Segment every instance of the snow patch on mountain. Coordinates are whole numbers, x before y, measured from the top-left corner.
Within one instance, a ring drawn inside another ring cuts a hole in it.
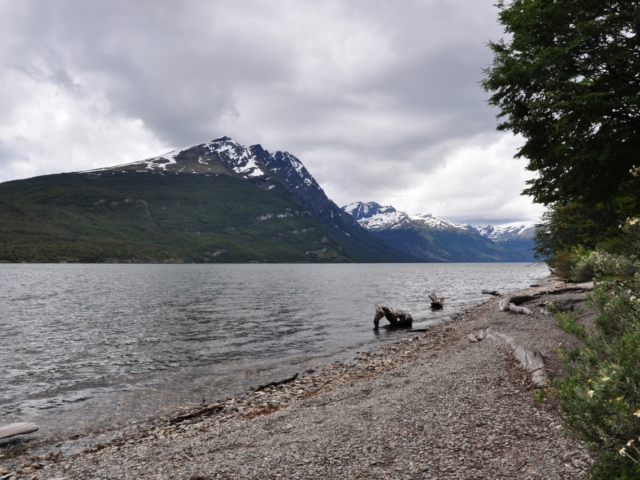
[[[424,214],[410,215],[404,212],[398,211],[392,206],[383,206],[375,202],[355,202],[342,207],[343,211],[354,217],[361,226],[371,231],[382,231],[392,229],[405,228],[411,224],[415,226],[424,226],[431,230],[448,231],[456,230],[462,232],[473,234],[479,234],[495,242],[502,242],[512,240],[528,240],[533,239],[534,227],[520,226],[503,226],[495,227],[490,225],[478,227],[474,227],[468,224],[458,224],[440,218],[428,213]]]
[[[416,214],[418,215],[411,216],[410,219],[425,225],[431,229],[440,230],[473,230],[473,227],[467,224],[457,224],[438,218],[431,214]]]
[[[380,231],[390,229],[397,229],[405,227],[412,223],[423,226],[433,230],[462,230],[475,232],[474,228],[466,224],[456,224],[439,218],[431,214],[419,214],[410,216],[404,212],[396,210],[393,206],[383,206],[375,202],[355,202],[343,207],[343,210],[351,215],[357,220],[360,225],[369,230],[376,231]]]
[[[165,154],[140,161],[130,163],[84,171],[78,172],[79,173],[88,173],[101,172],[115,170],[126,167],[129,168],[133,167],[137,171],[151,170],[152,171],[157,170],[164,171],[168,165],[175,164],[177,163],[175,157],[183,150],[175,150]]]
[[[241,145],[228,137],[220,137],[209,142],[203,145],[208,149],[210,153],[215,154],[227,167],[237,174],[244,178],[251,178],[260,177],[265,175],[250,148]]]
[[[532,239],[535,231],[533,226],[527,226],[523,225],[517,226],[499,226],[495,227],[490,225],[485,226],[480,226],[475,229],[482,235],[496,242],[503,242],[513,240],[528,240]]]
[[[393,206],[383,206],[375,202],[370,202],[366,203],[360,202],[355,202],[341,208],[357,220],[359,224],[368,230],[377,231],[400,227],[409,217],[406,213],[397,211]]]

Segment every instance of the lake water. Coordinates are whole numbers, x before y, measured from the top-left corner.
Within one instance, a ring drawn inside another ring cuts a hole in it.
[[[411,312],[415,328],[447,320],[450,315],[489,298],[481,293],[482,288],[507,292],[542,282],[549,272],[544,264],[381,264],[301,265],[69,265],[0,264],[0,424],[16,421],[33,421],[41,425],[41,434],[65,436],[154,417],[178,405],[197,405],[205,397],[209,402],[258,384],[367,349],[380,342],[408,334],[402,331],[374,333],[373,329],[374,303]],[[447,299],[444,310],[431,312],[428,294],[433,291]]]

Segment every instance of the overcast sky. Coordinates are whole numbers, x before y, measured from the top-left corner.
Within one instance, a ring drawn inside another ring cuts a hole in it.
[[[543,209],[519,194],[531,173],[524,170],[525,163],[511,158],[522,140],[495,130],[497,112],[486,105],[487,95],[479,86],[483,69],[493,58],[485,43],[504,37],[493,0],[232,0],[108,0],[0,0],[0,181],[114,165],[139,160],[226,135],[245,145],[259,143],[269,151],[286,150],[300,158],[327,193],[339,206],[358,200],[390,204],[411,214],[432,213],[445,219],[478,225],[536,221]]]

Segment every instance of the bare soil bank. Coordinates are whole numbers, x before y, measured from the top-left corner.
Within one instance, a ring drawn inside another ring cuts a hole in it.
[[[318,371],[303,372],[295,381],[239,396],[212,407],[209,413],[176,423],[162,416],[152,427],[123,430],[111,441],[93,446],[70,457],[52,454],[48,458],[26,456],[2,461],[0,478],[51,479],[149,479],[286,478],[405,479],[426,478],[494,479],[503,478],[536,479],[583,479],[591,462],[583,443],[566,434],[552,404],[534,402],[531,374],[520,367],[511,354],[511,346],[495,337],[471,344],[467,334],[484,329],[510,337],[525,348],[537,349],[544,355],[548,376],[561,374],[556,350],[560,343],[570,344],[576,341],[558,328],[552,315],[543,315],[538,304],[550,298],[581,302],[583,294],[544,295],[524,305],[535,313],[530,316],[498,311],[499,298],[493,298],[447,322],[397,342],[384,345],[377,351],[359,354],[353,362],[331,364]],[[526,295],[560,286],[555,283],[518,292]],[[176,416],[196,410],[183,409]]]

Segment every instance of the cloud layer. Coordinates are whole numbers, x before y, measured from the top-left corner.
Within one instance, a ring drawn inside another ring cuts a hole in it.
[[[472,0],[378,0],[184,1],[0,1],[0,105],[0,181],[48,173],[80,170],[129,162],[227,134],[243,144],[260,143],[269,150],[287,150],[299,157],[328,193],[340,205],[357,200],[386,202],[410,213],[430,212],[455,221],[503,223],[534,220],[542,210],[520,195],[526,176],[523,163],[512,159],[519,139],[495,132],[495,113],[486,104],[486,95],[479,86],[483,69],[492,59],[485,42],[502,36],[493,2],[478,3]]]

